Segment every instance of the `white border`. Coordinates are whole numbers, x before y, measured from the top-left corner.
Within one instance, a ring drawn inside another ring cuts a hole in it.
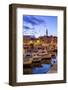
[[[17,64],[16,69],[16,73],[17,71],[16,76],[17,76],[16,81],[19,82],[27,82],[40,81],[44,81],[59,80],[63,80],[63,61],[64,63],[63,58],[63,11],[61,10],[62,11],[58,10],[47,10],[35,9],[21,8],[17,8],[17,13],[16,11],[17,15],[17,62],[16,66]],[[23,14],[34,15],[43,15],[47,16],[45,15],[52,16],[57,16],[58,17],[57,28],[58,33],[57,31],[58,35],[58,72],[53,74],[46,74],[40,75],[42,74],[36,75],[23,75],[22,73],[23,65],[22,67],[23,63],[23,48],[22,50],[23,42],[23,33],[22,29],[23,25],[22,18]]]

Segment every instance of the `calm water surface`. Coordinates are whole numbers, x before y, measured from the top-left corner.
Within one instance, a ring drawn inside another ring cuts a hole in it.
[[[32,69],[32,73],[35,74],[40,74],[47,73],[50,69],[52,65],[57,63],[57,59],[56,58],[52,58],[51,60],[51,64],[42,64],[41,67],[33,67]]]

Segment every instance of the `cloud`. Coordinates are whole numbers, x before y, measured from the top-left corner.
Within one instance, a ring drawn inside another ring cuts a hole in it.
[[[31,15],[24,15],[23,18],[23,23],[24,21],[23,25],[24,31],[23,30],[24,34],[28,35],[26,34],[34,35],[38,35],[38,29],[41,27],[40,23],[41,25],[42,23],[42,27],[44,25],[45,21],[44,17],[43,16]],[[39,27],[39,28],[38,28],[38,27]]]
[[[28,26],[24,26],[24,29],[35,29]]]
[[[41,23],[45,23],[44,19],[43,19],[39,16],[32,16],[32,18],[34,21],[35,22],[39,24]]]
[[[23,18],[24,21],[33,25],[38,25],[42,23],[45,23],[44,19],[40,18],[40,16],[36,16],[28,15],[24,15]]]

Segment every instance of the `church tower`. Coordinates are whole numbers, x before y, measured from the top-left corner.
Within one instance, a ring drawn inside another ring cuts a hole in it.
[[[46,36],[48,36],[48,29],[46,29]]]

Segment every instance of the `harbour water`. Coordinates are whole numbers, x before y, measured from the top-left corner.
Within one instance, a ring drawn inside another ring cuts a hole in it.
[[[50,73],[56,73],[57,71],[57,58],[56,57],[52,57],[51,59],[51,63],[47,64],[45,63],[41,63],[41,66],[35,66],[27,68],[24,68],[25,73],[23,72],[25,74],[42,74],[47,73],[45,74]]]
[[[51,60],[51,64],[41,64],[41,67],[33,67],[32,69],[32,73],[35,74],[41,74],[48,73],[48,72],[53,66],[53,65],[57,64],[57,58],[52,58]],[[57,68],[57,67],[56,66],[56,68]]]

